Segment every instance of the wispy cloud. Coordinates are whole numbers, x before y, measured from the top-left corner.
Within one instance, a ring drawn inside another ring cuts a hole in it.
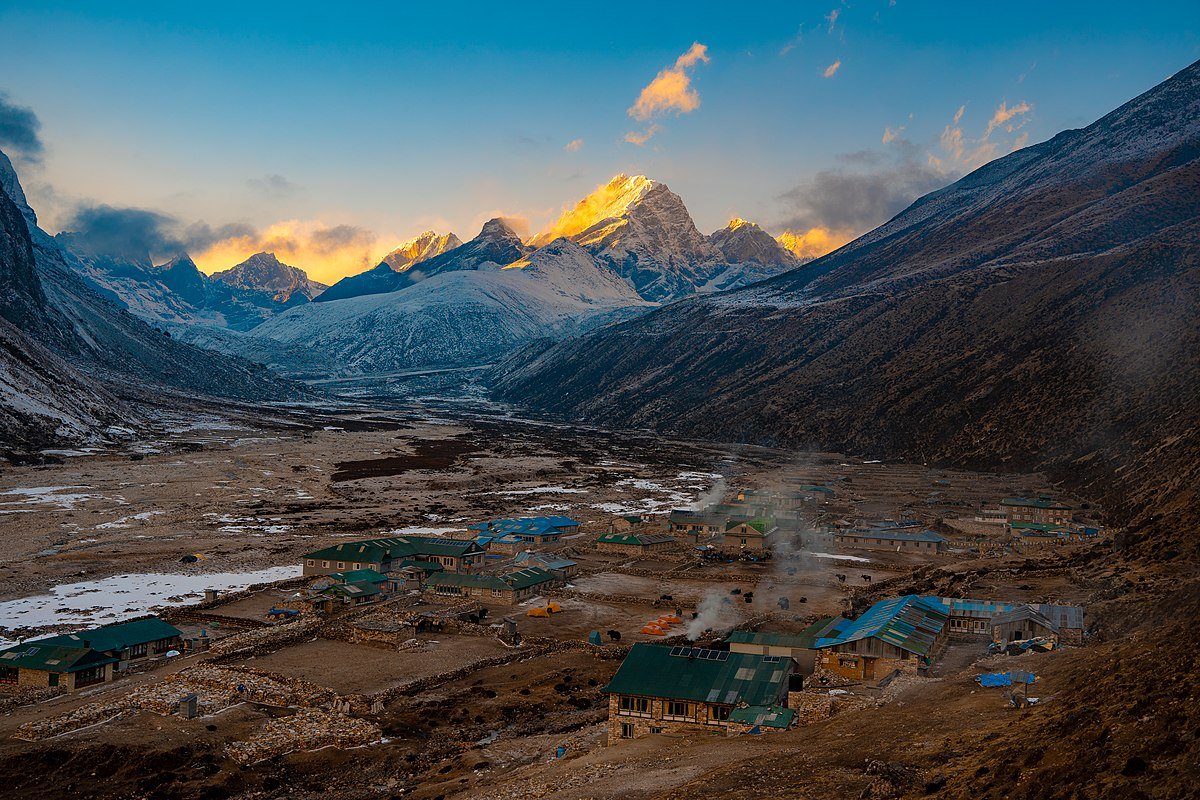
[[[585,141],[581,138],[576,138],[566,144],[563,149],[567,152],[573,153],[578,152],[582,149]]]
[[[936,168],[960,173],[974,169],[994,159],[1005,152],[1005,143],[994,140],[993,135],[998,129],[1011,134],[1024,126],[1033,107],[1030,103],[1023,101],[1009,107],[1006,101],[1002,101],[989,120],[983,132],[976,138],[965,135],[961,122],[965,112],[965,105],[959,107],[939,137],[940,155],[929,153],[928,162]],[[1007,147],[1009,151],[1025,146],[1029,140],[1027,134],[1022,134]]]
[[[247,184],[250,188],[262,194],[276,198],[291,195],[298,191],[299,187],[283,175],[277,174],[268,174],[262,177],[248,179]]]
[[[1008,123],[1016,117],[1026,114],[1032,110],[1032,105],[1023,101],[1011,107],[1006,106],[1006,101],[1002,101],[990,120],[984,135],[986,139],[997,127],[1004,126],[1009,133],[1013,132],[1014,126]]]
[[[690,48],[677,58],[673,65],[662,70],[655,77],[641,92],[635,103],[626,111],[630,117],[642,122],[670,114],[677,115],[691,113],[700,107],[700,95],[691,83],[691,71],[698,63],[710,63],[706,45],[695,41]],[[656,124],[652,124],[642,132],[632,132],[626,135],[625,140],[638,145],[643,144],[662,128]]]
[[[624,141],[635,145],[642,146],[661,130],[661,125],[656,123],[651,125],[644,131],[631,131],[625,134]]]
[[[780,50],[779,55],[782,56],[787,54],[802,43],[803,39],[803,26],[800,26],[797,31],[794,37],[786,43]]]
[[[901,125],[894,128],[886,127],[882,137],[882,143],[887,144],[899,138],[906,129],[906,126]]]
[[[834,33],[837,21],[840,15],[840,9],[834,8],[825,18],[828,23],[828,31],[830,34]]]
[[[823,70],[823,78],[832,78],[839,70],[842,62],[838,59]]]
[[[40,136],[41,123],[32,109],[11,103],[6,94],[0,92],[0,148],[16,156],[22,157],[29,161],[39,161],[44,151],[44,146]]]

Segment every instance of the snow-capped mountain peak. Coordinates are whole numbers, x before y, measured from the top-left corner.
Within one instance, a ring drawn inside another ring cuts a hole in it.
[[[550,229],[534,237],[530,243],[536,246],[547,244],[560,236],[573,238],[606,221],[619,219],[659,184],[643,175],[631,176],[619,173],[605,185],[599,187],[579,201],[573,208],[564,212]]]
[[[731,263],[750,264],[761,266],[778,266],[784,268],[796,266],[800,263],[794,255],[757,224],[740,218],[733,218],[726,227],[711,234],[709,239],[721,252],[726,260]]]
[[[401,272],[416,264],[461,246],[462,242],[454,233],[440,234],[429,229],[385,255],[381,262],[397,272]]]
[[[255,253],[243,262],[227,270],[213,273],[210,278],[235,288],[270,294],[276,302],[287,304],[295,294],[311,300],[328,287],[310,279],[304,270],[281,263],[273,252]]]

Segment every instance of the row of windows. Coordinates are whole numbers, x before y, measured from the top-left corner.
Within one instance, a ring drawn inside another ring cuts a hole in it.
[[[650,699],[641,697],[620,696],[618,700],[618,713],[628,716],[652,716]],[[663,719],[694,720],[695,716],[695,710],[692,703],[681,701],[668,701],[664,704]],[[726,706],[709,705],[708,710],[708,724],[717,724],[728,720],[730,708]]]

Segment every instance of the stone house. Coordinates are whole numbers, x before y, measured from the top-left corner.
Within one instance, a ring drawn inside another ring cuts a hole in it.
[[[674,536],[657,534],[619,533],[605,533],[596,538],[596,549],[602,552],[611,552],[632,555],[645,555],[653,552],[672,549],[677,542]]]
[[[744,707],[786,707],[790,668],[785,657],[755,655],[680,646],[674,647],[636,643],[604,690],[609,696],[608,743],[659,733],[687,732],[726,735],[733,710]]]
[[[719,514],[688,510],[672,510],[668,517],[668,532],[675,536],[697,543],[722,533],[729,517]]]
[[[539,567],[553,573],[561,579],[565,580],[579,573],[579,566],[577,562],[551,553],[532,551],[523,551],[514,556],[513,563],[522,567]]]
[[[894,527],[882,527],[878,528],[845,530],[837,532],[834,538],[837,544],[853,549],[878,550],[883,551],[933,553],[941,552],[947,540],[941,535],[929,530],[917,530]]]
[[[1001,644],[1035,638],[1048,638],[1056,644],[1060,641],[1061,630],[1057,623],[1042,613],[1033,605],[1021,605],[1009,611],[999,613],[991,619],[991,638],[993,642]]]
[[[876,603],[857,619],[839,624],[814,643],[817,652],[813,678],[819,680],[878,682],[897,672],[909,674],[922,674],[933,663],[938,651],[947,641],[949,611],[937,598],[909,595]]]
[[[1036,498],[1006,498],[1000,502],[999,507],[1004,512],[1009,523],[1020,522],[1028,522],[1059,526],[1065,526],[1071,522],[1073,510],[1070,506],[1046,497]]]
[[[69,691],[106,682],[131,664],[176,649],[182,649],[182,631],[154,616],[142,619],[34,640],[0,651],[0,690],[22,690],[28,688],[61,687]]]
[[[641,527],[645,522],[640,515],[623,515],[612,518],[609,523],[607,533],[622,533],[631,531]]]
[[[791,659],[793,663],[793,672],[806,677],[814,672],[816,653],[816,641],[825,636],[839,625],[847,621],[841,617],[828,617],[815,622],[797,634],[789,634],[758,631],[734,630],[725,638],[731,652],[747,654],[782,656]]]
[[[483,566],[486,553],[473,539],[462,540],[440,537],[396,536],[352,542],[345,542],[303,555],[302,567],[304,576],[325,575],[352,570],[369,569],[386,575],[414,565],[421,566],[428,571],[442,570],[455,573],[469,573]]]
[[[502,575],[490,575],[451,573],[437,573],[426,579],[424,591],[433,595],[472,598],[482,601],[513,605],[561,583],[562,579],[551,571],[537,567],[527,567]]]
[[[1084,608],[1077,606],[1054,604],[1022,604],[1010,602],[961,598],[938,597],[938,601],[946,607],[949,613],[948,625],[951,637],[979,636],[992,638],[994,622],[997,617],[1019,609],[1026,605],[1053,624],[1056,640],[1065,643],[1082,644],[1084,625]]]
[[[499,519],[468,526],[478,536],[507,537],[528,544],[545,544],[557,542],[563,537],[578,532],[581,522],[565,516],[552,516],[511,519]]]
[[[774,520],[760,518],[743,521],[730,520],[726,525],[723,535],[723,545],[728,548],[736,548],[744,550],[761,550],[769,548],[773,539],[779,532]]]

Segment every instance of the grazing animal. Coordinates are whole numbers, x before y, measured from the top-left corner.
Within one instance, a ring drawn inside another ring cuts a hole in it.
[[[846,579],[846,575],[842,574],[836,574],[835,576],[840,583],[844,583]]]
[[[868,582],[868,583],[872,581],[872,577],[868,574],[862,574],[861,577],[864,582]]]
[[[608,630],[607,634],[610,640],[614,642],[619,642],[621,639],[621,633],[616,630]]]
[[[802,603],[806,603],[807,601],[807,596],[803,596],[799,598],[799,602]]]
[[[663,594],[665,595],[660,595],[660,600],[671,601],[673,601],[673,597],[670,595]]]

